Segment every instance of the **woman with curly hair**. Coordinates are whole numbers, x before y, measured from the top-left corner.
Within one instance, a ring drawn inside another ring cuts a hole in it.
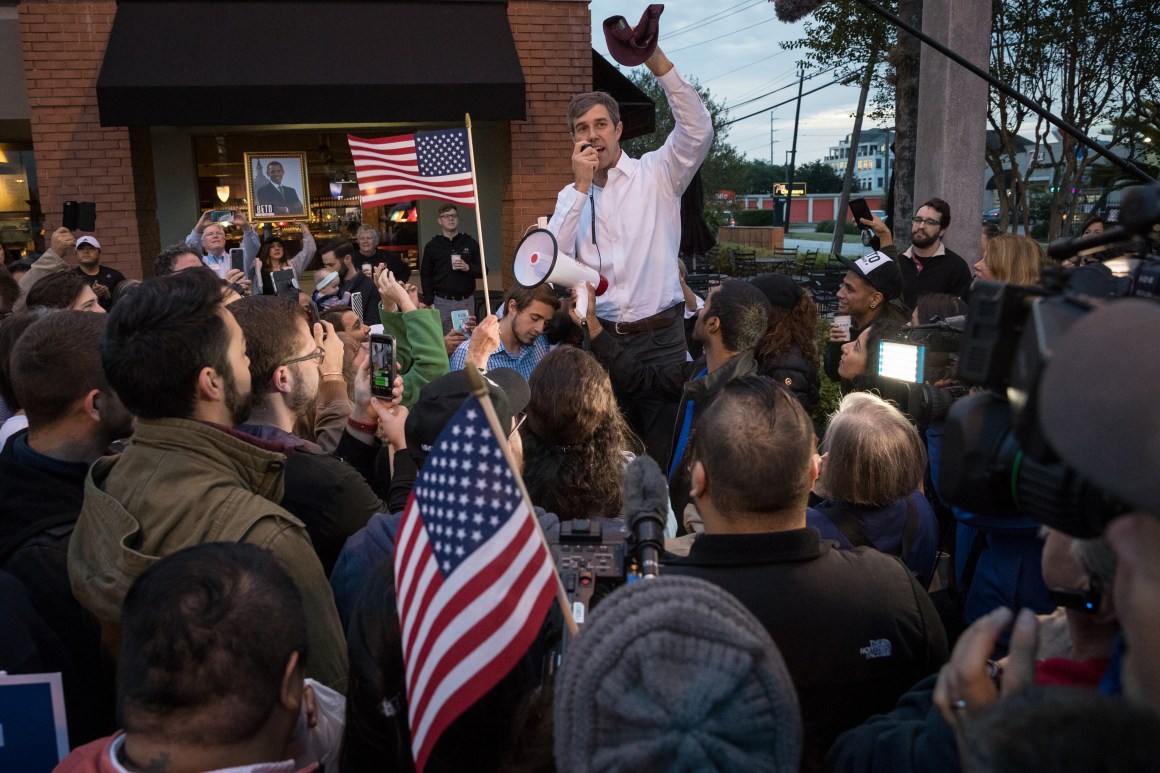
[[[306,222],[299,221],[295,223],[302,231],[302,250],[291,258],[287,256],[284,242],[277,236],[265,241],[258,252],[253,279],[258,294],[269,294],[274,292],[273,283],[269,281],[269,274],[275,271],[291,269],[296,279],[314,257],[316,250],[316,243]]]
[[[529,378],[530,396],[522,436],[524,451],[524,479],[533,503],[558,516],[561,521],[597,517],[615,518],[621,513],[623,473],[629,461],[643,451],[643,445],[630,429],[617,404],[608,375],[592,355],[576,347],[562,346],[550,352],[537,366]],[[671,515],[665,531],[670,536],[675,535],[676,521]]]
[[[785,385],[801,403],[808,414],[812,413],[819,400],[820,381],[818,374],[819,353],[816,340],[818,312],[812,297],[787,275],[767,273],[753,278],[752,283],[770,300],[771,308],[769,326],[755,353],[759,366],[759,373]]]

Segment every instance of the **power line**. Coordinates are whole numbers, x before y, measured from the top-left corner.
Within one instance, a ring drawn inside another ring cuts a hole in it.
[[[741,121],[794,102],[797,98],[793,98],[776,104],[738,118],[727,121],[720,124],[716,127],[718,131],[721,129]],[[830,86],[839,84],[843,82],[844,78],[838,78],[820,86],[805,92],[801,96],[811,95]]]
[[[774,84],[780,83],[785,80],[786,76],[787,75],[783,74],[782,75],[772,78],[753,87],[745,90],[735,95],[734,98],[739,100],[768,87]]]
[[[747,105],[796,85],[793,81],[769,92],[742,101],[728,106],[731,109]],[[805,80],[810,80],[816,77],[823,75],[838,68],[831,67],[808,76]],[[837,79],[840,81],[845,79]]]
[[[683,26],[668,34],[660,36],[660,40],[664,41],[688,32],[698,29],[755,6],[765,4],[768,0],[757,0],[747,5],[748,0],[743,1],[735,5]]]
[[[763,21],[748,26],[742,29],[734,30],[730,32],[689,45],[665,52],[671,54],[683,51],[721,39],[740,32],[752,30],[753,28],[778,20],[776,16],[773,16]]]
[[[718,78],[720,78],[751,66],[785,54],[786,50],[782,50],[763,58],[746,64],[731,70],[701,81],[702,84],[707,83]],[[777,80],[776,78],[772,80]]]

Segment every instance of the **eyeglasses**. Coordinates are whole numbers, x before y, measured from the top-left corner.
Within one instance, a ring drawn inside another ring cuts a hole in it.
[[[932,227],[941,227],[941,222],[937,220],[915,216],[912,219],[912,223],[917,224],[923,224]]]
[[[438,219],[457,219],[458,215],[453,213],[445,213],[447,214],[440,215]]]
[[[321,365],[325,357],[325,351],[320,345],[315,351],[309,354],[290,359],[284,361],[279,365],[288,365],[313,359],[316,360],[319,365]]]

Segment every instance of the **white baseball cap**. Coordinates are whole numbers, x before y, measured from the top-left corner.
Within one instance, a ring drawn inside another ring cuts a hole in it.
[[[87,244],[92,246],[99,251],[101,248],[100,244],[94,236],[85,235],[76,240],[75,247],[78,249]]]

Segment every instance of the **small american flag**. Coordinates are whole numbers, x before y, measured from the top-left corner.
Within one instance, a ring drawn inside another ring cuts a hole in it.
[[[440,435],[419,474],[401,524],[394,568],[405,665],[412,752],[420,772],[443,730],[512,669],[536,637],[554,596],[558,579],[538,527],[477,397],[469,397]]]
[[[348,140],[355,165],[363,206],[375,206],[416,199],[440,199],[466,205],[475,205],[466,129],[433,130],[379,139],[364,139],[348,134]]]

